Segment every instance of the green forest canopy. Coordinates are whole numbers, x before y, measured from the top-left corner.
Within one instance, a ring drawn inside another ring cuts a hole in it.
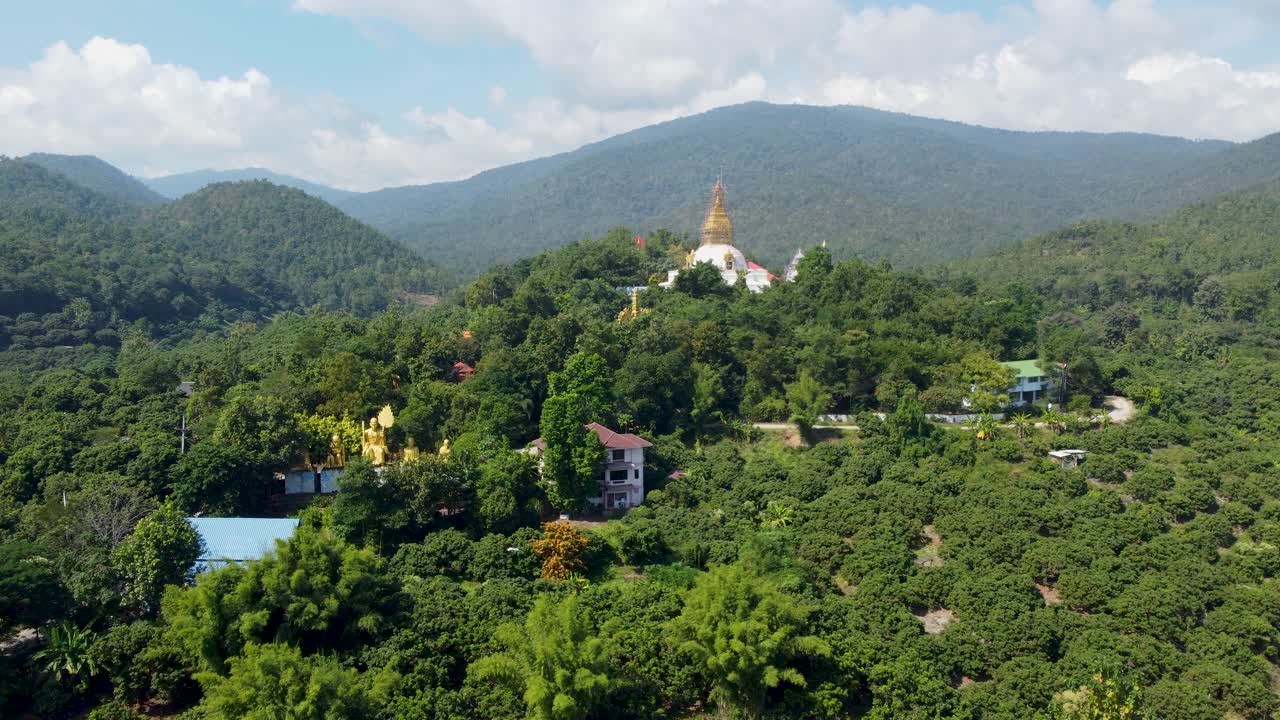
[[[1248,305],[1232,300],[1236,272],[1273,277],[1278,195],[1263,189],[1189,208],[1152,225],[1092,224],[1037,239],[986,266],[968,262],[928,276],[809,251],[797,281],[754,296],[704,266],[682,274],[673,290],[645,289],[639,319],[617,322],[627,287],[665,276],[679,239],[658,232],[639,248],[625,229],[487,272],[434,309],[395,308],[365,316],[315,307],[161,344],[134,334],[99,365],[0,375],[0,615],[12,628],[60,623],[39,658],[3,654],[2,711],[50,715],[99,705],[101,716],[143,708],[217,718],[260,715],[340,718],[697,717],[716,710],[753,718],[1078,718],[1107,698],[1134,697],[1135,714],[1174,720],[1269,717],[1280,708],[1271,678],[1280,655],[1280,399],[1274,294]],[[311,447],[311,418],[366,417],[387,402],[398,410],[391,445],[454,443],[452,455],[376,474],[354,462],[342,493],[307,510],[296,536],[264,560],[211,573],[154,601],[157,579],[183,573],[193,555],[173,513],[266,514],[265,480]],[[651,439],[646,505],[583,533],[539,527],[545,489],[523,447],[536,435],[551,394],[586,393],[607,424]],[[1067,364],[1076,414],[1041,414],[1044,425],[994,427],[994,440],[924,422],[923,410],[950,397],[980,362],[1035,357]],[[748,423],[811,413],[815,397],[857,415],[858,429],[796,448]],[[163,216],[174,237],[200,213],[217,213],[256,185],[233,185]],[[1139,402],[1139,417],[1125,425],[1092,422],[1087,408],[1112,392]],[[1091,452],[1082,470],[1061,470],[1045,453],[1066,446]],[[569,580],[540,578],[546,556],[554,554]],[[181,456],[175,439],[185,414],[193,448]],[[474,380],[450,382],[455,361],[475,366]],[[190,399],[175,390],[179,378],[195,381]],[[248,213],[242,223],[257,227],[277,220]],[[241,224],[207,226],[222,238]]]
[[[443,273],[395,242],[302,192],[259,182],[216,185],[171,204],[145,210],[90,191],[25,160],[0,160],[0,346],[13,350],[68,348],[78,353],[93,346],[112,348],[130,331],[161,338],[199,331],[220,332],[229,322],[260,320],[280,311],[318,307],[367,315],[404,300],[405,294],[439,292],[444,283]]]

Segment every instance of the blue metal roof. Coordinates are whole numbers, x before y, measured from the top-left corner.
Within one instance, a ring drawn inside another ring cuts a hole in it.
[[[197,561],[195,571],[221,567],[232,562],[245,562],[260,559],[268,552],[273,550],[277,540],[287,540],[292,536],[299,523],[299,519],[253,518],[205,518],[189,517],[188,521],[204,541],[205,550]]]

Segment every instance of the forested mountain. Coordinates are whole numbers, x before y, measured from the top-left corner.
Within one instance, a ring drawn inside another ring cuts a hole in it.
[[[1213,318],[1249,321],[1266,317],[1273,322],[1280,314],[1280,200],[1280,183],[1272,183],[1190,205],[1149,224],[1108,221],[1089,221],[1030,239],[988,257],[954,263],[945,273],[972,274],[989,282],[1020,282],[1069,306],[1106,307],[1124,303],[1150,308],[1169,303],[1190,303]]]
[[[216,332],[228,321],[259,319],[281,310],[318,306],[366,315],[401,300],[402,293],[438,290],[441,276],[435,268],[404,247],[323,202],[298,191],[261,182],[216,185],[171,204],[145,212],[102,196],[25,160],[0,161],[0,343],[12,350],[89,345],[113,347],[126,330],[163,337],[202,329]]]
[[[753,102],[647,127],[563,154],[491,170],[464,181],[354,193],[257,168],[223,171],[204,170],[145,180],[148,187],[94,158],[41,155],[28,156],[87,186],[128,202],[145,204],[186,195],[217,181],[261,179],[296,188],[329,202],[452,270],[470,274],[623,225],[648,233],[658,228],[697,233],[713,179],[724,176],[740,247],[756,259],[777,268],[799,247],[827,240],[835,254],[913,265],[982,254],[1042,232],[1090,218],[1147,219],[1189,203],[1280,178],[1280,134],[1243,144],[1144,135],[1006,131],[854,107],[781,106]]]
[[[389,189],[342,199],[338,206],[448,266],[474,271],[625,224],[645,232],[661,226],[680,232],[697,231],[713,179],[723,174],[741,248],[762,261],[778,267],[798,247],[828,240],[835,253],[912,264],[974,255],[1074,221],[1095,217],[1144,218],[1220,193],[1280,177],[1279,136],[1244,145],[1132,134],[1030,133],[991,129],[853,107],[781,106],[755,103],[720,109],[627,133],[565,154],[488,171],[461,182]]]
[[[139,208],[116,199],[95,192],[71,180],[59,173],[47,170],[42,166],[24,159],[7,159],[0,156],[0,212],[7,213],[36,209],[49,212],[61,211],[85,217],[103,220],[117,218],[135,218],[141,215]]]
[[[21,158],[64,176],[75,183],[104,196],[127,203],[145,206],[163,204],[167,199],[153,191],[140,181],[97,157],[86,155],[74,156],[43,153],[33,153]]]
[[[265,180],[277,185],[299,189],[315,197],[334,203],[355,195],[356,193],[326,186],[262,168],[246,168],[231,170],[202,170],[144,179],[142,182],[151,190],[167,198],[178,198],[197,191],[211,184],[252,180]]]

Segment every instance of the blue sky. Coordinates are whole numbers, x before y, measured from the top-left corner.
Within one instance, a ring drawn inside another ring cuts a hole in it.
[[[607,5],[580,0],[237,0],[173,2],[53,0],[10,6],[0,27],[0,152],[15,154],[37,150],[96,153],[138,175],[255,164],[354,189],[459,178],[493,166],[565,150],[635,127],[745,100],[863,105],[1017,129],[1130,130],[1243,140],[1280,130],[1280,0],[1099,0],[932,0],[920,3],[825,0],[617,0]]]

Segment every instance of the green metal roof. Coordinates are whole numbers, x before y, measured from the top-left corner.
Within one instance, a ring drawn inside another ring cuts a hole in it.
[[[1003,366],[1013,369],[1016,373],[1016,377],[1034,377],[1043,376],[1046,374],[1041,368],[1038,359],[1030,359],[1028,360],[1011,361],[1001,362]]]

